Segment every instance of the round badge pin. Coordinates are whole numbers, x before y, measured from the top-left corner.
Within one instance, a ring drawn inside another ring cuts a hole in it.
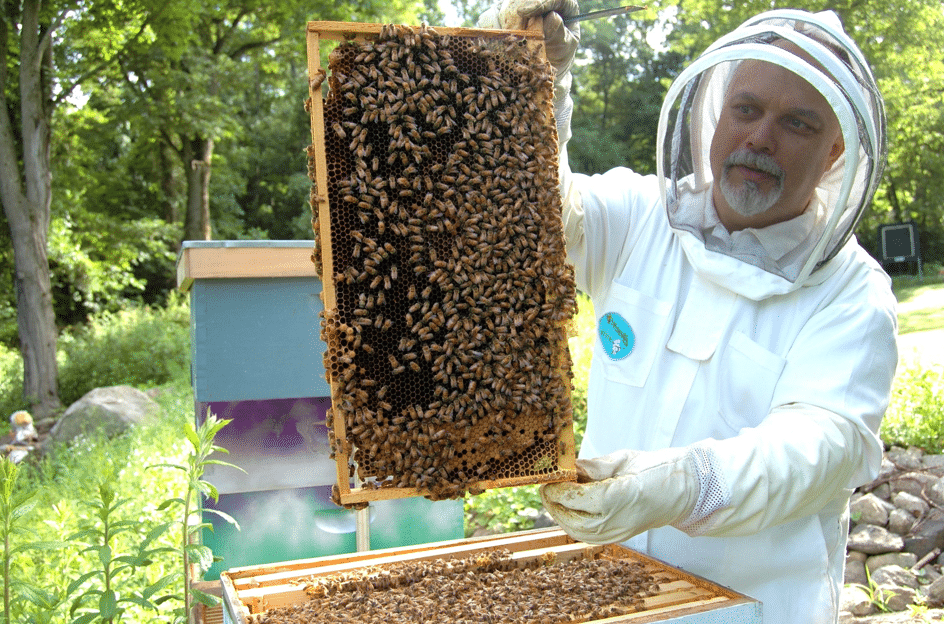
[[[598,333],[603,349],[610,359],[618,361],[628,357],[633,351],[635,344],[635,335],[631,326],[627,320],[618,313],[610,312],[603,315],[598,322]]]

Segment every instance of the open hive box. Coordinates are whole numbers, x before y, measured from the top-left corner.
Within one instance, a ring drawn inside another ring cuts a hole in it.
[[[761,603],[618,545],[594,546],[575,541],[558,529],[545,529],[528,532],[234,569],[222,573],[224,622],[235,624],[369,623],[462,622],[501,622],[505,624],[572,622],[642,623],[649,622],[750,624],[761,622]]]
[[[575,479],[567,329],[576,309],[573,269],[566,263],[557,172],[557,134],[552,112],[553,70],[545,59],[540,25],[529,31],[492,31],[310,21],[308,37],[312,139],[309,160],[316,264],[323,280],[325,367],[333,399],[328,421],[338,473],[335,502],[353,508],[378,499],[423,495],[432,499],[453,498],[489,488]],[[321,65],[321,44],[327,40],[333,46],[326,71]]]

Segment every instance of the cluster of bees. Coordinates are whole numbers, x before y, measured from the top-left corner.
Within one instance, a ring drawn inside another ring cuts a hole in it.
[[[249,617],[250,624],[286,624],[352,622],[363,624],[387,624],[425,622],[528,624],[593,621],[646,610],[644,599],[659,593],[658,584],[641,563],[609,558],[585,559],[548,563],[538,558],[526,563],[514,562],[507,551],[492,552],[458,559],[394,564],[381,569],[369,568],[360,576],[338,580],[318,579],[305,589],[312,599],[302,604],[276,608]]]
[[[576,310],[574,272],[566,261],[557,177],[557,138],[551,108],[553,68],[521,38],[484,39],[443,35],[428,27],[386,26],[375,40],[344,42],[331,52],[324,116],[330,214],[330,254],[323,254],[317,222],[315,259],[325,280],[333,279],[336,304],[323,312],[322,337],[328,346],[324,366],[333,389],[329,431],[337,418],[343,419],[345,439],[331,439],[336,456],[341,449],[367,488],[417,488],[431,499],[457,498],[491,480],[555,474],[564,451],[561,433],[572,425],[567,327]]]

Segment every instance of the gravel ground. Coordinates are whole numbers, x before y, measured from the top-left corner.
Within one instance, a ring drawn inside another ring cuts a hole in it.
[[[903,366],[917,358],[923,366],[944,366],[944,328],[900,335],[898,339],[900,361]],[[901,624],[944,623],[944,609],[930,609],[924,614],[913,614],[908,612],[889,614],[884,614],[840,620],[840,624]],[[938,289],[924,293],[913,300],[899,306],[900,311],[905,311],[930,307],[944,307],[944,289]]]
[[[944,609],[929,609],[925,614],[912,614],[907,612],[891,614],[884,614],[848,619],[840,619],[840,624],[928,624],[944,622]]]

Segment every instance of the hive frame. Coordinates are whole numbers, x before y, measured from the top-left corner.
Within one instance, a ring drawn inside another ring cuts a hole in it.
[[[728,622],[761,623],[761,605],[754,599],[620,545],[595,546],[573,540],[560,529],[552,528],[379,550],[366,553],[347,554],[230,569],[221,574],[223,608],[233,624],[250,624],[267,610],[304,603],[312,598],[305,592],[305,585],[323,576],[354,574],[368,569],[378,570],[386,566],[419,561],[442,561],[506,548],[521,562],[533,559],[563,561],[574,559],[606,557],[638,562],[657,578],[659,590],[654,596],[646,598],[645,611],[595,620],[591,624],[636,624],[683,621],[693,623]]]
[[[383,24],[312,21],[307,24],[307,51],[312,144],[310,151],[311,203],[313,210],[317,215],[320,257],[311,256],[316,265],[333,266],[333,257],[331,237],[330,203],[328,196],[328,166],[325,151],[325,137],[324,104],[321,86],[327,74],[321,63],[321,41],[361,41],[375,38],[381,31]],[[350,460],[353,453],[349,446],[339,443],[334,447],[337,472],[336,502],[344,506],[363,507],[368,501],[427,495],[427,491],[419,488],[403,487],[391,487],[377,488],[363,487],[357,478],[358,487],[351,488]],[[533,475],[478,481],[475,485],[476,490],[576,479],[574,434],[572,424],[561,431],[559,440],[562,452],[558,462],[559,470],[549,475]],[[459,37],[475,37],[479,38],[517,36],[526,40],[528,47],[543,55],[543,32],[539,18],[531,21],[527,30],[514,31],[459,28],[435,28],[438,34]],[[334,279],[330,275],[323,280],[322,298],[326,310],[335,308],[337,303]],[[333,433],[336,440],[343,441],[347,436],[344,419],[337,417],[333,419]],[[333,400],[337,395],[337,382],[328,375]]]

